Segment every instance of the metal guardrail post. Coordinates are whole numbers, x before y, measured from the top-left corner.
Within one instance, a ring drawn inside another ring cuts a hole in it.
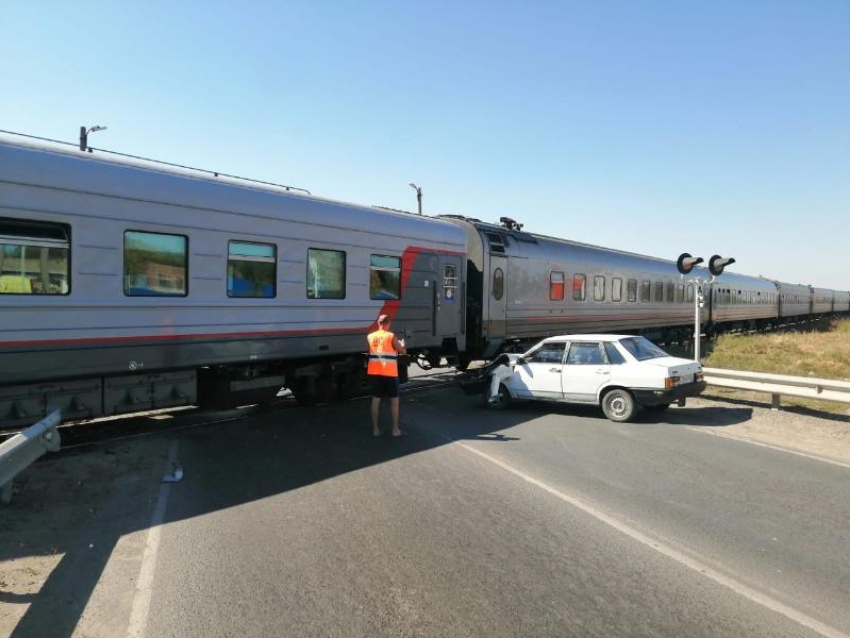
[[[12,494],[12,482],[15,477],[46,452],[60,450],[60,436],[56,427],[61,421],[61,410],[56,410],[36,424],[6,441],[0,444],[0,501],[7,504],[11,502]]]

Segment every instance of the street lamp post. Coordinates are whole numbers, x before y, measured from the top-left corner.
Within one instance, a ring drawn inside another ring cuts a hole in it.
[[[733,264],[736,260],[732,258],[724,258],[715,254],[709,261],[709,271],[712,277],[708,280],[698,277],[694,277],[686,280],[688,284],[694,286],[694,358],[698,363],[700,359],[700,347],[701,325],[700,309],[704,304],[703,288],[710,289],[717,277],[722,273],[726,266]],[[683,280],[687,274],[691,273],[694,267],[704,261],[701,257],[693,257],[687,253],[682,253],[677,261],[677,267]]]
[[[422,216],[422,188],[411,182],[409,186],[415,189],[417,195],[418,207],[418,214]]]
[[[91,149],[88,148],[88,134],[93,133],[108,129],[104,126],[95,126],[88,128],[84,126],[80,127],[79,149],[84,152],[87,151],[91,152]]]

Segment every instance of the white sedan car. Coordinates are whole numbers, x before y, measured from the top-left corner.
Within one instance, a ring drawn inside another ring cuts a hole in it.
[[[503,354],[489,372],[490,381],[485,392],[487,406],[498,410],[505,407],[514,399],[537,400],[600,405],[607,418],[620,422],[631,421],[639,406],[652,410],[664,410],[674,401],[682,404],[686,398],[699,395],[705,388],[702,369],[697,361],[672,357],[644,337],[624,335],[565,335],[545,339],[523,354]]]

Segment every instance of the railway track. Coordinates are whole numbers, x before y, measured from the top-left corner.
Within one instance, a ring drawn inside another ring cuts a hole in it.
[[[268,405],[249,405],[223,410],[207,410],[192,406],[149,411],[66,423],[59,426],[62,443],[60,454],[104,443],[109,443],[162,433],[217,426],[226,423],[248,419],[259,414],[277,411],[296,409],[300,407],[289,391],[281,393],[273,403]],[[453,369],[416,374],[403,389],[403,396],[448,387],[455,384],[458,373]],[[26,429],[26,427],[0,431],[0,443]],[[360,401],[369,398],[368,389],[364,385],[350,401]]]

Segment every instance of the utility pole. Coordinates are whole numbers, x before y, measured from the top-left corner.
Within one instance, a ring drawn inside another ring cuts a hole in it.
[[[409,185],[410,187],[414,188],[417,194],[418,208],[418,214],[422,216],[422,188],[411,182]]]

